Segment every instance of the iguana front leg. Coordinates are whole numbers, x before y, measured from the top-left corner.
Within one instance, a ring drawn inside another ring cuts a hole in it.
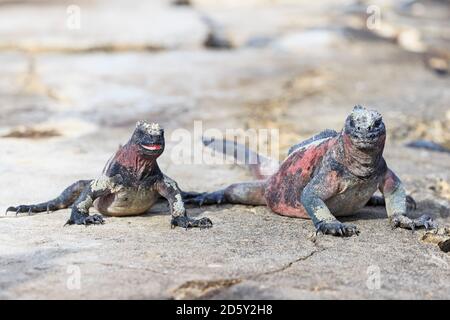
[[[324,202],[337,193],[338,189],[337,176],[337,172],[332,171],[325,174],[319,174],[310,181],[303,190],[301,198],[301,202],[310,217],[316,228],[317,233],[330,234],[336,236],[350,236],[354,234],[358,235],[359,233],[355,225],[349,224],[344,224],[337,220],[332,214]]]
[[[417,227],[424,227],[427,229],[438,227],[429,215],[423,215],[416,219],[407,218],[407,197],[403,186],[399,178],[389,169],[388,169],[380,186],[380,190],[385,198],[386,210],[392,227],[395,228],[399,227],[413,230]]]
[[[116,184],[116,177],[110,177],[102,176],[101,178],[94,180],[88,185],[83,190],[80,195],[74,203],[72,207],[71,215],[69,219],[66,223],[66,225],[81,224],[87,225],[92,224],[103,224],[105,219],[99,214],[89,215],[89,211],[90,207],[92,207],[94,200],[101,196],[105,195],[111,192],[111,190],[115,188]]]
[[[385,207],[386,203],[384,197],[377,196],[373,195],[369,200],[366,205],[367,206],[381,206]],[[406,195],[406,206],[407,212],[413,211],[417,209],[417,205],[416,202],[412,196],[408,195]]]
[[[186,211],[182,197],[181,193],[175,181],[164,175],[162,179],[156,182],[156,189],[159,194],[168,200],[171,214],[172,215],[171,226],[174,227],[178,226],[180,227],[187,228],[191,227],[208,228],[212,227],[212,223],[210,219],[205,217],[200,219],[194,219],[187,216]]]

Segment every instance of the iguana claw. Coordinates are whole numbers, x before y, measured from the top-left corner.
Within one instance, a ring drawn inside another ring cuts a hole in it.
[[[185,216],[177,216],[172,218],[171,222],[171,226],[172,228],[177,227],[175,226],[181,227],[186,229],[194,227],[197,227],[201,229],[210,228],[214,225],[213,224],[209,218],[205,217],[199,219],[195,219]]]
[[[427,230],[432,229],[436,229],[437,225],[430,216],[425,214],[416,219],[412,219],[404,215],[396,215],[392,217],[390,222],[393,230],[394,229],[400,227],[400,228],[409,229],[413,231],[414,232],[416,228],[424,227]]]
[[[98,214],[90,215],[81,215],[80,213],[80,215],[75,218],[77,219],[69,219],[63,226],[76,224],[79,225],[83,225],[100,224],[104,224],[104,220],[102,216]]]
[[[425,214],[420,217],[414,220],[415,226],[419,226],[417,227],[423,226],[426,230],[431,229],[437,229],[437,223],[433,221],[433,219],[429,216]]]
[[[20,213],[24,213],[27,212],[29,216],[31,213],[35,212],[35,206],[31,205],[20,205],[16,207],[12,206],[7,208],[5,212],[5,215],[7,215],[9,211],[15,212],[16,216]]]
[[[359,235],[359,231],[358,231],[356,226],[351,224],[345,224],[340,222],[336,220],[337,221],[333,221],[329,222],[323,221],[319,222],[316,226],[316,234],[320,233],[325,234],[330,234],[335,236],[348,237],[352,235]]]

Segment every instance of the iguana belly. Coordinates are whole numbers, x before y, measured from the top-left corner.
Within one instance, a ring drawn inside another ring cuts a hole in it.
[[[361,182],[345,188],[337,194],[324,202],[334,216],[347,216],[353,214],[365,206],[373,194],[377,191],[378,185],[377,177],[369,181]],[[309,218],[309,216],[302,204],[298,201],[279,201],[275,206],[271,206],[272,211],[281,215],[302,218]],[[297,199],[301,199],[299,195]],[[300,195],[303,190],[300,190]]]
[[[139,187],[125,187],[114,193],[98,198],[94,203],[95,208],[102,214],[112,216],[126,216],[142,214],[151,208],[158,199],[160,197],[158,193],[152,189],[145,188],[141,186]]]
[[[345,216],[353,214],[364,207],[367,203],[373,194],[376,192],[378,185],[376,182],[370,181],[360,185],[356,185],[349,188],[341,192],[333,197],[329,199],[325,202],[327,206],[333,215],[338,216]]]

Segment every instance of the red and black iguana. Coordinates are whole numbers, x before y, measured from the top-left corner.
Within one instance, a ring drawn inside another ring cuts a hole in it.
[[[326,130],[311,138],[292,147],[289,151],[288,156],[281,164],[273,166],[273,161],[246,149],[241,151],[257,161],[256,170],[259,180],[233,184],[219,191],[197,195],[191,194],[185,197],[185,202],[199,205],[224,203],[254,205],[266,205],[275,213],[286,216],[312,219],[317,232],[339,236],[350,236],[359,232],[355,225],[340,222],[336,217],[351,215],[366,205],[385,205],[392,227],[399,227],[413,229],[417,227],[436,228],[435,224],[429,216],[424,215],[417,219],[407,218],[407,207],[415,208],[415,201],[405,194],[405,190],[400,180],[392,170],[388,168],[382,154],[385,145],[386,131],[381,115],[376,111],[367,109],[356,105],[346,120],[343,130],[339,133],[332,130]],[[205,144],[216,150],[225,150],[235,154],[235,144],[227,141],[204,140]],[[262,169],[276,167],[271,174],[261,174]],[[384,198],[372,196],[378,190],[382,192]],[[239,144],[237,148],[246,148]]]
[[[89,215],[89,209],[93,206],[101,213],[108,216],[125,216],[143,214],[148,210],[162,197],[168,200],[172,217],[171,226],[207,228],[213,226],[209,218],[194,219],[187,216],[181,193],[176,182],[161,172],[156,160],[163,153],[165,145],[164,131],[158,124],[139,121],[129,141],[117,151],[115,155],[108,161],[101,176],[94,180],[80,180],[69,186],[56,198],[47,202],[31,205],[22,205],[9,207],[6,212],[11,211],[18,213],[29,213],[46,212],[72,207],[70,217],[66,224],[104,224],[103,216],[98,214]]]

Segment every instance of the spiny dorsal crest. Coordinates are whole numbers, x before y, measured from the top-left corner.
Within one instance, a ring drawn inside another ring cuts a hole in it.
[[[136,128],[143,130],[149,134],[153,135],[157,135],[162,133],[162,129],[158,123],[150,123],[144,120],[137,121]]]

